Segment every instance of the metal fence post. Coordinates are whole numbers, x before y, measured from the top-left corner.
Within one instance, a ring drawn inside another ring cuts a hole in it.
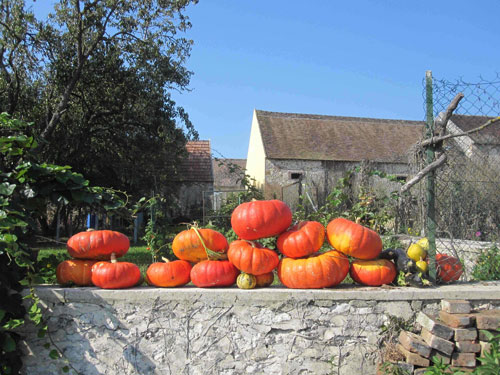
[[[427,177],[426,210],[426,233],[429,243],[428,257],[429,261],[429,275],[432,280],[436,280],[436,232],[435,209],[435,174],[433,170]],[[426,71],[426,124],[427,138],[432,137],[434,132],[433,92],[432,71]],[[433,145],[429,145],[426,149],[426,161],[427,165],[434,161],[435,154]]]

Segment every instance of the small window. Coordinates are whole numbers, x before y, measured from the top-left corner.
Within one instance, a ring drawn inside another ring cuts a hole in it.
[[[290,175],[290,179],[294,180],[298,180],[302,178],[302,173],[296,172],[291,172]]]

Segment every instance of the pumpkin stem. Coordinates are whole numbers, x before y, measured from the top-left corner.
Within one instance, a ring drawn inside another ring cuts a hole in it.
[[[161,258],[163,262],[168,263],[169,261],[167,258],[163,257],[161,257]]]
[[[206,253],[209,260],[220,260],[227,259],[227,255],[224,253],[219,253],[209,249],[206,245],[198,229],[197,225],[193,225],[192,228],[195,232],[199,239]]]
[[[111,252],[111,257],[110,259],[111,263],[117,263],[116,253],[115,255],[114,251],[112,254]]]

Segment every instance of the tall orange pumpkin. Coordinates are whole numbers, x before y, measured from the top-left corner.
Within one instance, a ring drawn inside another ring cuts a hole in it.
[[[379,235],[374,231],[361,225],[344,218],[336,218],[327,225],[327,238],[332,247],[345,254],[359,259],[368,260],[377,258],[382,250],[382,241]]]
[[[228,249],[228,242],[224,235],[219,232],[212,229],[208,229],[193,227],[191,229],[185,230],[177,234],[173,241],[172,246],[173,251],[177,258],[193,263],[196,263],[208,259],[207,252],[211,253],[212,259],[221,258],[226,258],[225,254]]]
[[[279,264],[279,256],[272,250],[265,248],[257,242],[242,240],[237,240],[232,242],[231,243],[227,254],[230,262],[242,272],[254,275],[259,275],[271,272]]]
[[[88,259],[109,260],[113,252],[117,258],[125,255],[129,248],[130,244],[128,237],[121,233],[116,231],[106,230],[90,230],[92,231],[81,232],[74,235],[67,240],[67,251],[73,258],[84,259]]]
[[[285,257],[281,259],[278,268],[278,276],[282,284],[289,288],[307,289],[331,287],[339,284],[347,275],[349,271],[349,260],[345,255],[337,251],[333,250],[319,255],[314,255],[307,258],[301,258],[297,259]]]
[[[256,201],[246,202],[241,204],[234,209],[231,218],[231,226],[239,238],[247,240],[256,240],[261,238],[272,237],[280,234],[288,228],[292,222],[292,213],[289,207],[283,202],[279,200],[254,200]]]
[[[323,225],[316,221],[302,221],[280,235],[277,241],[277,248],[284,256],[296,258],[303,257],[317,252],[323,245],[325,237],[325,229]]]

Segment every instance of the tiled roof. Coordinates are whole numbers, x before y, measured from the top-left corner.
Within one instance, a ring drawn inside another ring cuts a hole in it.
[[[475,142],[481,144],[489,144],[500,145],[500,122],[497,122],[476,133],[472,133],[469,137]],[[493,117],[480,116],[458,115],[452,115],[451,120],[455,125],[465,132],[476,128],[484,124]]]
[[[282,113],[255,110],[257,116],[267,158],[286,159],[321,160],[354,161],[366,160],[398,163],[407,162],[409,149],[421,139],[425,124],[421,121],[394,120],[317,115]]]
[[[214,181],[214,185],[219,188],[224,187],[235,187],[241,185],[241,180],[244,175],[246,166],[246,159],[230,159],[214,158],[212,163],[213,167]]]
[[[178,180],[182,181],[197,182],[213,182],[214,178],[213,177],[212,163],[210,141],[206,140],[199,141],[188,141],[186,145],[187,157],[180,164],[178,169],[179,173]]]

